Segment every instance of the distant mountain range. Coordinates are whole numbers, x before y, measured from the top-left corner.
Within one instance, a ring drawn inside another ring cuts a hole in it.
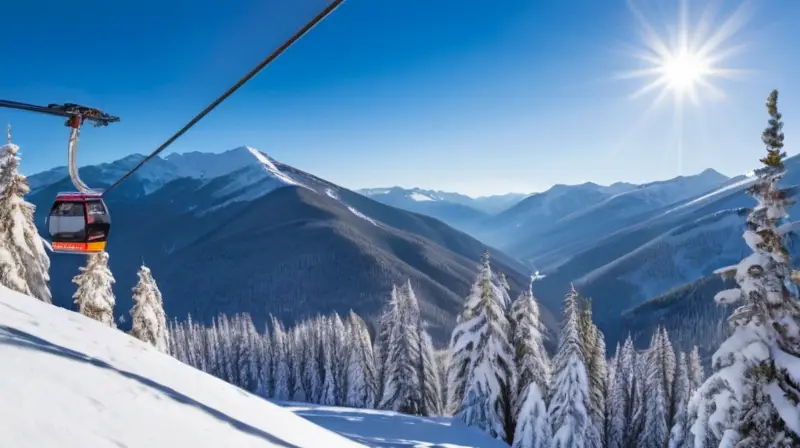
[[[744,191],[754,178],[746,175],[730,178],[708,168],[698,174],[639,185],[621,182],[606,186],[588,183],[577,185],[556,185],[544,192],[529,195],[507,209],[467,223],[453,223],[481,240],[498,247],[548,276],[535,285],[535,292],[546,308],[558,314],[564,293],[571,283],[582,293],[592,298],[594,317],[606,334],[610,352],[618,339],[631,333],[642,346],[646,345],[655,326],[662,324],[677,332],[679,338],[687,344],[695,336],[701,336],[702,341],[691,341],[711,350],[725,334],[721,321],[730,310],[715,307],[712,295],[722,287],[722,282],[711,275],[714,269],[737,262],[749,252],[741,236],[747,209],[755,203]],[[800,159],[793,157],[786,161],[790,173],[784,180],[787,186],[800,182]],[[796,216],[800,209],[791,212]]]
[[[755,202],[744,192],[754,177],[744,175],[730,178],[710,169],[694,175],[640,185],[630,183],[557,185],[542,193],[505,195],[476,199],[454,193],[395,187],[351,191],[272,159],[253,148],[241,147],[219,154],[193,152],[154,159],[109,196],[113,224],[109,249],[121,314],[127,312],[136,269],[142,259],[151,266],[167,300],[167,313],[180,319],[188,314],[204,322],[221,312],[249,311],[262,324],[270,313],[289,321],[316,313],[356,311],[374,319],[393,284],[411,278],[421,297],[423,312],[439,345],[444,344],[474,276],[481,251],[488,245],[498,269],[508,273],[515,294],[535,269],[547,275],[533,287],[544,306],[546,324],[553,329],[564,295],[571,283],[594,301],[593,313],[612,351],[617,340],[629,332],[647,344],[650,330],[657,324],[671,325],[683,335],[702,333],[675,325],[692,321],[713,330],[728,311],[715,308],[712,299],[722,282],[710,275],[715,268],[735,263],[748,252],[741,237],[746,210]],[[28,177],[40,225],[56,191],[71,188],[63,167]],[[54,255],[52,278],[56,303],[69,307],[74,286],[68,283],[82,261],[80,256]],[[81,175],[91,185],[106,186],[143,157],[139,154],[110,163],[82,168]],[[783,181],[789,186],[800,181],[800,159],[787,158],[789,173]],[[703,337],[721,337],[712,332]]]
[[[272,313],[287,322],[319,313],[356,311],[373,319],[387,300],[392,284],[411,280],[421,301],[422,313],[439,345],[445,343],[474,277],[485,245],[472,237],[430,217],[388,206],[272,159],[254,148],[240,147],[220,154],[204,153],[173,154],[164,158],[154,158],[107,196],[113,222],[108,247],[111,268],[116,278],[117,314],[127,314],[137,266],[143,261],[151,267],[165,298],[166,313],[182,320],[190,313],[194,320],[208,321],[219,313],[250,312],[260,327]],[[33,190],[28,199],[37,206],[36,219],[44,236],[44,219],[56,192],[73,189],[63,167],[28,177]],[[85,260],[82,256],[56,254],[52,256],[52,288],[56,304],[70,308],[74,285],[69,283]],[[114,162],[81,168],[82,179],[91,187],[104,188],[144,157],[136,154]],[[494,266],[508,275],[515,293],[530,280],[527,267],[490,246]],[[550,325],[556,320],[548,314]]]

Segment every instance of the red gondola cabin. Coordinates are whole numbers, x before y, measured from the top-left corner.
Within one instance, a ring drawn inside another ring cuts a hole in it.
[[[109,211],[102,199],[101,193],[85,193],[75,192],[58,194],[48,216],[48,227],[53,251],[60,253],[77,253],[82,254],[104,252],[111,224]]]

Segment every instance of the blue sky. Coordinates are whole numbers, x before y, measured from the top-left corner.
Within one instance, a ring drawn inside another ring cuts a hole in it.
[[[793,143],[800,132],[800,88],[792,41],[799,39],[800,2],[762,0],[751,3],[747,21],[722,47],[742,47],[719,65],[755,71],[734,80],[713,80],[726,96],[684,106],[681,131],[676,131],[675,109],[671,99],[645,114],[657,92],[633,99],[629,95],[646,83],[644,79],[618,80],[616,74],[642,67],[630,48],[644,48],[639,26],[626,1],[606,0],[465,2],[461,0],[348,0],[332,15],[172,146],[170,151],[221,151],[245,144],[259,148],[279,160],[349,188],[401,185],[457,191],[472,195],[541,191],[556,183],[648,181],[695,173],[709,167],[734,176],[752,168],[761,154],[760,134],[766,123],[763,102],[771,88],[780,88],[789,154],[796,154]],[[3,3],[4,41],[0,79],[0,98],[34,103],[75,102],[98,107],[123,119],[107,128],[83,128],[79,161],[89,165],[152,150],[322,8],[327,0],[196,2],[186,0],[119,2],[89,0],[80,2],[48,1]],[[23,171],[31,174],[66,162],[66,129],[58,118],[0,109],[0,123],[12,123],[15,142],[21,146]],[[679,16],[673,0],[639,0],[634,2],[659,32],[666,37]],[[712,23],[720,26],[740,2],[717,0],[720,8]],[[706,2],[691,1],[690,19],[696,23]]]

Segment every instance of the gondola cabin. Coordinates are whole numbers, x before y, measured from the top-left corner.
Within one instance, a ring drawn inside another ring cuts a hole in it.
[[[111,224],[109,211],[102,199],[101,193],[75,193],[59,193],[50,211],[47,223],[53,251],[59,253],[71,253],[82,254],[104,252]]]

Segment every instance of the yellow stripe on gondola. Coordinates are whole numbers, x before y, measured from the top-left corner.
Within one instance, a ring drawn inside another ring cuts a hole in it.
[[[57,252],[67,252],[90,253],[103,252],[106,246],[106,242],[74,243],[76,242],[53,242],[52,245],[53,250]]]
[[[86,251],[89,252],[101,252],[105,250],[106,242],[89,242],[91,243],[87,243]]]

